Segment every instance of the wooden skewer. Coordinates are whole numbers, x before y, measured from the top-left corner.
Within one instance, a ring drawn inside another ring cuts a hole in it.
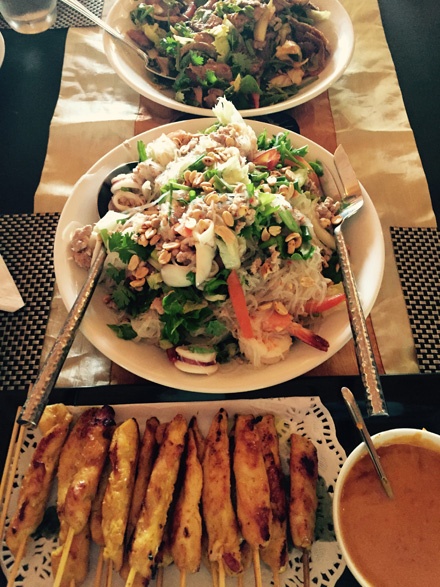
[[[0,523],[0,536],[3,536],[5,524],[15,476],[17,470],[20,453],[26,429],[19,425],[16,420],[12,432],[0,487],[0,497],[2,508]],[[16,417],[17,419],[21,408],[18,408]]]
[[[135,578],[137,573],[136,569],[133,568],[133,566],[130,570],[125,586],[126,587],[132,587],[134,583]]]
[[[75,579],[72,578],[70,583],[70,587],[76,587]]]
[[[237,587],[243,587],[244,585],[244,572],[237,576]]]
[[[179,587],[185,587],[186,585],[186,573],[185,569],[184,569],[180,571],[180,576]]]
[[[20,544],[15,558],[14,563],[9,574],[8,582],[6,587],[13,587],[15,583],[15,580],[23,558],[25,551],[27,543],[27,537],[25,537]]]
[[[70,550],[74,536],[74,530],[70,526],[67,536],[65,543],[64,543],[61,557],[59,565],[53,586],[54,587],[60,587],[69,555]]]
[[[211,573],[213,585],[213,587],[218,587],[218,577],[217,566],[215,562],[213,562],[209,561],[209,568]]]
[[[305,549],[304,548],[302,557],[303,569],[303,586],[306,587],[310,587],[310,555],[309,550]]]
[[[164,571],[164,567],[159,567],[157,573],[156,583],[156,587],[163,587]]]
[[[273,579],[273,583],[274,587],[280,587],[280,579],[278,571],[274,570],[273,573],[272,577]]]
[[[253,548],[252,556],[253,558],[254,575],[255,581],[255,587],[262,587],[261,567],[260,562],[260,558],[259,549],[257,548]]]
[[[93,587],[100,587],[101,585],[102,574],[104,562],[103,553],[103,548],[100,548],[98,557],[97,566],[96,572],[93,584]]]
[[[107,564],[106,574],[106,578],[105,587],[111,587],[112,583],[113,573],[113,563],[110,559]]]
[[[223,560],[220,560],[218,566],[219,573],[218,576],[218,587],[225,587],[225,571],[224,567]]]

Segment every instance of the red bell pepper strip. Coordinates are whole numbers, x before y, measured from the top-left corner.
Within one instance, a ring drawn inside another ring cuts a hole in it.
[[[346,298],[345,293],[340,293],[332,295],[325,298],[322,302],[318,303],[313,301],[307,302],[304,307],[305,312],[310,314],[315,313],[321,313],[334,307],[343,302]]]

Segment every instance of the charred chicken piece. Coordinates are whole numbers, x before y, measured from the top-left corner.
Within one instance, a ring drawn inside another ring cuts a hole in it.
[[[137,422],[134,418],[130,418],[117,427],[113,435],[109,451],[111,470],[102,504],[102,528],[105,545],[104,550],[104,560],[112,561],[114,570],[119,571],[123,565],[124,545],[124,540],[134,485],[139,446],[139,430]]]
[[[310,440],[297,434],[291,434],[290,464],[290,494],[289,515],[292,538],[295,547],[304,550],[310,550],[314,539],[314,533],[318,500],[316,491],[318,475],[318,461],[316,448]]]
[[[101,408],[95,407],[85,410],[80,416],[67,439],[61,453],[58,470],[58,487],[57,508],[61,526],[60,533],[60,540],[64,542],[70,527],[78,535],[85,527],[89,518],[92,502],[97,492],[98,484],[102,474],[115,425],[114,418],[114,410],[108,405]]]
[[[182,574],[197,572],[200,568],[201,560],[202,522],[200,511],[200,504],[203,480],[203,470],[197,454],[197,446],[194,431],[190,426],[188,434],[183,482],[173,514],[171,529],[171,553],[175,563]]]
[[[17,509],[6,532],[6,542],[12,553],[16,556],[19,548],[37,528],[43,519],[46,506],[57,468],[61,451],[69,431],[72,416],[63,404],[54,404],[46,407],[40,420],[39,428],[43,435],[39,442],[33,454],[27,471],[23,479],[18,499]]]
[[[236,575],[242,572],[238,523],[232,503],[231,494],[231,480],[230,457],[228,430],[228,414],[224,409],[220,409],[213,419],[206,439],[203,466],[203,484],[202,497],[203,515],[208,537],[208,557],[211,563],[223,566],[226,573],[230,575]]]
[[[240,415],[236,417],[234,438],[235,442],[233,465],[236,486],[237,508],[237,514],[241,530],[244,538],[249,544],[253,550],[267,546],[269,542],[272,517],[270,498],[270,489],[263,456],[260,438],[255,423],[255,418],[251,415]]]
[[[168,425],[156,460],[154,464],[140,516],[137,523],[129,557],[130,573],[137,573],[147,579],[151,578],[156,555],[161,543],[179,469],[181,456],[184,448],[187,423],[182,415],[178,414]]]
[[[276,585],[278,575],[285,570],[288,562],[287,539],[287,505],[285,481],[281,465],[279,449],[279,441],[275,425],[275,419],[273,415],[267,414],[258,419],[256,426],[261,442],[263,456],[270,489],[270,500],[272,512],[272,519],[269,544],[261,550],[261,558],[272,570]]]
[[[158,418],[152,417],[146,421],[145,429],[142,437],[137,468],[135,484],[132,497],[127,528],[127,545],[129,543],[141,511],[142,505],[146,492],[154,461],[157,455],[158,444],[156,440],[156,433],[159,423]]]

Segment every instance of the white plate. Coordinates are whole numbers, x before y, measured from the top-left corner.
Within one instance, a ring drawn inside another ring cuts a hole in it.
[[[151,345],[118,339],[106,324],[114,323],[115,315],[102,301],[103,293],[98,286],[81,325],[82,332],[105,356],[134,374],[160,384],[184,390],[211,393],[241,392],[263,388],[284,382],[299,376],[322,363],[338,351],[351,338],[351,331],[345,306],[332,312],[324,318],[315,331],[329,341],[330,345],[327,354],[298,341],[294,343],[286,359],[278,364],[258,368],[233,362],[221,366],[215,374],[209,377],[183,373],[170,365],[165,352]],[[202,130],[214,123],[215,119],[193,119],[156,128],[124,142],[98,161],[76,185],[62,212],[55,238],[55,273],[61,296],[67,308],[71,307],[85,278],[85,272],[70,261],[65,232],[69,224],[76,221],[83,225],[97,221],[96,195],[103,180],[112,169],[123,163],[137,159],[136,143],[140,139],[148,142],[165,133],[180,129],[192,132]],[[344,229],[365,314],[370,312],[379,291],[384,267],[384,243],[379,219],[369,196],[363,188],[365,205]],[[321,160],[336,176],[333,156],[317,144],[295,133],[290,133],[292,145],[298,147],[309,144],[308,158]],[[279,127],[256,121],[247,121],[257,133],[267,130],[269,135],[282,131]]]
[[[225,409],[231,422],[235,414],[251,413],[256,416],[266,414],[274,414],[280,442],[280,456],[284,472],[288,475],[289,439],[291,434],[295,433],[309,437],[317,448],[319,481],[317,489],[319,505],[316,528],[316,539],[312,546],[311,580],[314,585],[318,580],[320,587],[334,587],[345,568],[332,528],[330,496],[333,492],[337,477],[346,457],[345,452],[337,438],[333,420],[330,414],[318,397],[297,397],[257,400],[239,400],[216,402],[197,402],[150,404],[114,405],[117,424],[135,415],[142,433],[146,418],[155,416],[162,422],[167,422],[178,413],[183,414],[189,423],[192,416],[196,416],[202,434],[206,435],[213,417],[221,407]],[[29,542],[19,575],[14,583],[14,587],[47,587],[51,575],[50,553],[57,545],[57,538],[41,539]],[[26,435],[19,461],[9,508],[9,516],[15,512],[21,479],[26,471],[32,455],[41,436],[38,430],[28,431]],[[289,548],[289,566],[280,578],[282,587],[303,587],[301,551]],[[206,566],[202,565],[199,572],[188,577],[187,584],[193,587],[205,587],[213,583]],[[82,587],[92,587],[97,569],[98,548],[92,543],[90,559],[90,573]],[[164,585],[179,586],[179,572],[174,564],[164,570]],[[5,544],[1,553],[1,563],[6,575],[10,574],[14,559]],[[268,567],[261,563],[262,584],[269,587],[272,578]],[[254,587],[255,583],[252,568],[244,573],[243,587]],[[124,587],[125,582],[114,572],[111,578],[113,587]],[[77,417],[85,407],[76,406],[68,409]],[[56,502],[56,487],[53,487],[49,505]],[[230,587],[237,582],[226,581]],[[156,586],[157,582],[153,580],[150,587]]]
[[[5,45],[3,36],[2,35],[0,31],[0,67],[2,65],[5,53]]]
[[[248,109],[240,111],[243,117],[255,117],[288,109],[303,103],[317,96],[326,90],[343,74],[351,59],[354,47],[354,35],[353,26],[349,16],[338,0],[319,0],[317,4],[321,10],[329,10],[331,14],[330,19],[321,23],[317,26],[324,34],[329,41],[331,54],[328,63],[316,82],[311,84],[286,101],[258,109]],[[152,81],[152,76],[145,71],[142,60],[131,51],[112,39],[109,35],[104,35],[104,49],[110,63],[118,75],[133,89],[155,102],[181,112],[186,112],[202,116],[211,116],[211,109],[196,107],[180,103],[174,100],[172,91],[162,89]],[[107,23],[123,33],[133,27],[129,15],[130,11],[139,4],[134,0],[118,0],[108,14]]]

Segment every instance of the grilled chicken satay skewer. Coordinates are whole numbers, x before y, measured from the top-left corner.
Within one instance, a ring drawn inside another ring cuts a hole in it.
[[[12,431],[7,453],[0,485],[0,536],[4,535],[5,524],[9,507],[15,475],[17,470],[20,454],[26,430],[25,426],[20,426],[17,421],[22,408],[18,407]]]
[[[101,478],[99,482],[98,489],[94,499],[92,503],[89,523],[90,527],[91,540],[100,547],[96,572],[93,587],[100,587],[101,583],[104,563],[103,554],[105,543],[102,528],[102,503],[104,496],[110,473],[110,461],[107,459]]]
[[[257,419],[256,427],[260,438],[270,491],[270,500],[272,512],[272,519],[269,544],[260,551],[262,560],[272,569],[274,587],[279,587],[279,576],[286,568],[288,560],[287,539],[287,519],[288,515],[285,482],[280,459],[278,435],[276,429],[274,415],[268,414]]]
[[[234,437],[235,442],[233,464],[236,488],[237,506],[237,514],[242,534],[252,550],[254,567],[255,583],[257,587],[262,586],[259,555],[260,549],[265,547],[269,544],[272,513],[270,498],[270,489],[263,456],[260,438],[252,415],[240,415],[236,417]]]
[[[310,581],[309,557],[314,538],[317,505],[318,503],[317,495],[318,461],[316,448],[310,440],[297,434],[292,434],[290,439],[291,443],[290,456],[290,492],[289,515],[291,535],[295,547],[302,550],[303,554],[304,587],[309,587]]]
[[[33,454],[27,471],[23,479],[19,494],[17,508],[6,533],[6,542],[15,559],[14,566],[11,570],[8,584],[13,584],[29,537],[37,528],[43,519],[46,506],[56,471],[62,447],[67,437],[72,416],[63,404],[56,404],[46,407],[40,420],[39,426],[42,436]]]
[[[135,480],[135,475],[139,449],[139,430],[137,422],[134,418],[130,418],[118,426],[113,435],[109,450],[109,456],[111,469],[102,504],[102,528],[104,540],[104,560],[110,561],[110,567],[119,572],[123,564],[124,548],[124,541]]]
[[[156,433],[159,423],[158,418],[152,417],[147,420],[141,442],[137,467],[135,483],[131,502],[129,516],[127,526],[126,543],[129,544],[141,510],[153,466],[154,461],[157,455],[158,444],[156,438]]]
[[[171,524],[171,551],[174,561],[180,572],[180,587],[184,587],[186,583],[185,575],[195,573],[200,569],[201,559],[202,527],[202,521],[200,511],[200,505],[203,481],[203,471],[197,452],[197,447],[193,424],[194,418],[190,424],[186,449],[183,483],[173,513],[173,518]]]
[[[183,451],[187,429],[187,422],[182,415],[178,414],[167,426],[157,459],[154,464],[143,505],[135,531],[129,557],[130,572],[126,583],[127,587],[132,585],[137,573],[149,580],[151,577],[155,558],[161,543],[169,509],[172,499],[179,468],[181,456]]]
[[[208,540],[208,557],[211,565],[217,566],[219,577],[219,587],[224,587],[225,579],[225,572],[229,575],[237,575],[242,572],[239,529],[238,524],[231,497],[231,479],[230,456],[228,429],[228,414],[224,409],[220,409],[213,419],[205,443],[205,452],[203,462],[203,481],[202,498],[203,514]]]
[[[171,551],[171,543],[170,528],[171,522],[170,518],[172,514],[170,511],[164,531],[162,541],[157,554],[155,558],[155,563],[157,571],[156,574],[156,587],[163,587],[164,583],[164,573],[165,569],[173,563],[173,559]]]
[[[58,587],[61,583],[71,548],[76,552],[76,548],[80,549],[81,557],[85,556],[89,535],[88,524],[92,503],[96,495],[99,482],[102,474],[115,425],[114,418],[114,410],[109,406],[104,406],[100,408],[95,407],[87,409],[81,414],[68,437],[61,452],[58,469],[58,487],[57,506],[58,516],[60,520],[60,540],[61,546],[52,555],[53,566],[58,568],[55,578],[54,587]],[[73,554],[70,558],[68,576],[72,576],[78,584],[83,580],[84,570],[87,571],[87,564],[78,565],[78,561],[73,562]]]

